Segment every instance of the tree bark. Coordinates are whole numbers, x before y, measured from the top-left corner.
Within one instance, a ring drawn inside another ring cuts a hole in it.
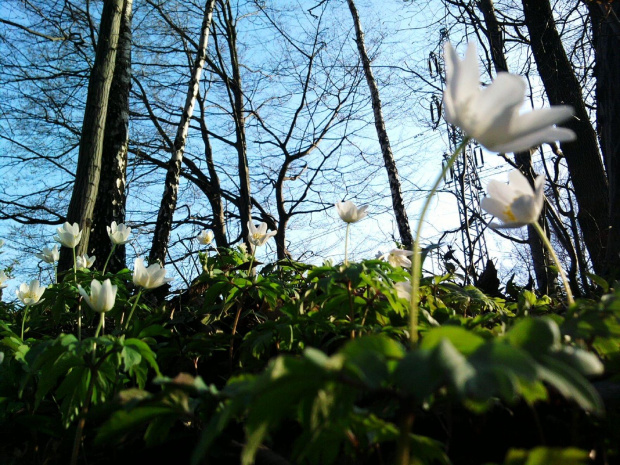
[[[401,240],[403,244],[406,248],[411,248],[413,241],[408,219],[402,196],[401,185],[398,172],[388,136],[382,112],[382,104],[380,99],[379,90],[371,68],[371,62],[369,58],[365,47],[364,36],[358,12],[355,5],[354,0],[346,0],[353,19],[356,35],[356,42],[359,54],[361,59],[366,80],[370,91],[376,131],[381,149],[388,178],[391,194],[393,208]]]
[[[589,6],[595,50],[595,63],[594,74],[596,78],[597,124],[600,144],[606,166],[609,185],[609,216],[610,226],[607,244],[605,274],[615,278],[620,277],[620,117],[620,19],[620,6],[617,2],[604,4],[589,2]]]
[[[504,38],[502,28],[497,19],[493,0],[480,0],[477,4],[483,15],[486,28],[485,33],[490,46],[492,60],[496,73],[509,72],[504,50]],[[549,267],[550,263],[548,255],[541,240],[533,226],[529,225],[527,229],[527,240],[532,258],[532,262],[539,292],[547,294],[553,285],[553,275]],[[531,150],[513,154],[518,168],[528,179],[532,185],[536,176],[532,165]],[[543,230],[547,231],[544,214],[539,220]]]
[[[180,120],[172,149],[172,156],[168,164],[164,190],[154,233],[152,245],[149,256],[149,263],[159,262],[164,265],[172,228],[174,213],[176,209],[181,167],[189,126],[199,88],[200,79],[205,62],[209,32],[211,25],[215,0],[206,0],[205,10],[197,53],[193,66],[185,104]]]
[[[529,32],[532,51],[550,103],[554,105],[565,104],[573,106],[576,116],[564,125],[575,132],[577,136],[577,141],[560,144],[562,151],[565,155],[579,209],[577,218],[583,234],[583,239],[590,256],[595,272],[600,273],[604,270],[605,252],[608,234],[608,217],[609,193],[607,180],[598,148],[596,134],[590,122],[583,99],[579,82],[567,57],[555,24],[549,0],[522,0],[525,20]]]
[[[84,117],[74,186],[66,220],[70,223],[78,223],[82,231],[82,239],[76,250],[76,254],[83,254],[88,250],[89,238],[93,220],[93,215],[99,184],[101,168],[103,141],[107,111],[109,94],[114,72],[121,19],[123,11],[124,0],[105,0],[102,15],[94,65],[89,80],[85,113]],[[59,270],[70,269],[73,263],[72,253],[69,249],[62,247],[59,263]]]
[[[132,0],[126,0],[121,22],[115,69],[109,98],[102,155],[102,169],[94,214],[89,253],[97,257],[94,267],[101,270],[113,247],[106,229],[114,221],[118,224],[125,222],[126,204],[125,188],[128,151],[129,102],[131,86],[132,10]],[[125,256],[125,245],[118,245],[107,268],[114,273],[126,267]]]

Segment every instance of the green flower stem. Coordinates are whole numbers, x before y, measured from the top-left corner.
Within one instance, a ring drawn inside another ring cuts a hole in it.
[[[78,322],[77,320],[78,328],[78,341],[81,341],[82,324],[81,311],[81,298],[78,304]],[[76,252],[75,247],[72,248],[74,267],[73,266],[74,276],[74,281],[77,286],[77,267]]]
[[[347,224],[345,236],[345,248],[344,265],[347,266],[348,264],[348,244],[349,234],[350,224],[348,221]]]
[[[96,338],[98,337],[100,332],[104,326],[104,312],[100,313],[100,320],[95,333],[94,337]]]
[[[432,199],[447,173],[453,165],[461,152],[463,152],[470,140],[467,136],[456,149],[447,162],[432,187],[424,203],[418,223],[413,249],[411,273],[410,316],[410,338],[412,345],[416,345],[418,340],[418,322],[419,304],[420,296],[419,296],[421,272],[421,261],[420,244],[421,232],[424,220]]]
[[[252,281],[254,284],[256,277],[252,271],[253,267],[253,264],[255,260],[255,255],[257,246],[253,246],[252,248],[252,252],[249,263],[248,273],[248,277],[252,276]]]
[[[113,243],[112,248],[107,258],[102,271],[102,275],[105,275],[105,272],[108,264],[111,258],[114,253],[117,246],[115,243]]]
[[[540,225],[536,220],[532,225],[540,237],[551,256],[557,268],[564,286],[569,306],[571,306],[575,303],[571,289],[563,269],[557,256],[549,239]]]
[[[129,327],[129,323],[132,317],[139,300],[141,295],[143,291],[143,290],[140,286],[140,288],[135,300],[125,324],[125,331],[127,331]]]
[[[24,334],[25,322],[27,318],[28,311],[30,307],[30,305],[27,305],[24,310],[24,314],[22,320],[21,332],[21,336],[22,342],[24,339]]]
[[[56,262],[54,264],[54,284],[57,284],[58,282],[58,268]]]

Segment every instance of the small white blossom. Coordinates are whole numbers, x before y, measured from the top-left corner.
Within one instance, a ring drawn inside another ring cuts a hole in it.
[[[263,222],[259,224],[258,228],[256,228],[252,221],[248,221],[249,234],[248,239],[250,243],[256,246],[261,246],[265,244],[268,239],[276,235],[276,231],[267,231],[267,224]]]
[[[112,285],[110,279],[107,279],[102,283],[96,280],[91,280],[91,293],[90,295],[78,284],[78,290],[90,308],[99,313],[104,313],[110,310],[114,307],[117,290],[117,285]]]
[[[22,283],[19,288],[16,292],[17,297],[21,300],[24,305],[34,305],[42,301],[41,297],[44,292],[46,288],[45,287],[41,287],[38,280],[32,280],[30,284]]]
[[[107,227],[107,231],[111,242],[115,245],[122,245],[127,243],[130,241],[129,237],[131,233],[131,229],[122,223],[117,225],[118,224],[114,221]]]
[[[344,222],[349,223],[354,223],[364,218],[367,214],[368,205],[363,206],[358,209],[353,202],[349,201],[343,202],[337,202],[335,205],[337,211],[340,217]]]
[[[55,246],[51,249],[47,248],[49,247],[44,247],[41,253],[35,254],[38,258],[49,264],[54,264],[59,259],[60,253],[57,245],[53,245]]]
[[[67,222],[65,222],[62,227],[57,228],[58,235],[53,237],[55,240],[65,247],[73,249],[78,245],[81,239],[82,232],[79,228],[79,226],[76,222],[72,225]]]
[[[145,289],[153,289],[161,286],[173,280],[171,278],[165,278],[166,270],[160,264],[156,263],[152,264],[147,268],[144,267],[143,260],[142,258],[136,258],[134,264],[133,283],[138,286],[142,287]]]
[[[75,257],[76,258],[77,269],[88,269],[92,267],[97,257],[93,256],[89,256],[86,254]]]
[[[214,237],[213,231],[203,230],[196,238],[199,243],[203,245],[208,245],[213,241]]]

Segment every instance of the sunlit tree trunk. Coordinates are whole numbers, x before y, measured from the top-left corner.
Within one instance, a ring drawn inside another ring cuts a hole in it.
[[[132,34],[131,26],[132,10],[132,0],[126,0],[121,23],[115,69],[109,98],[102,155],[102,169],[94,214],[89,253],[97,257],[94,267],[101,270],[112,248],[106,229],[114,220],[118,224],[125,222],[125,206],[126,202],[125,191],[128,148],[129,96],[131,88],[131,56]],[[117,271],[125,267],[125,245],[118,245],[109,263],[108,270]]]
[[[159,262],[164,265],[172,228],[174,213],[176,209],[181,167],[189,126],[199,88],[200,79],[205,62],[209,32],[212,19],[215,0],[207,0],[205,6],[203,22],[202,22],[200,39],[196,57],[194,61],[185,103],[172,149],[172,156],[169,162],[165,182],[164,192],[161,203],[154,233],[152,246],[149,256],[149,263]]]
[[[577,141],[560,144],[565,156],[578,205],[577,217],[583,234],[583,238],[593,264],[594,270],[599,273],[603,271],[608,233],[609,191],[606,177],[598,147],[596,134],[591,124],[581,93],[581,87],[564,50],[559,34],[556,28],[549,0],[522,0],[525,20],[529,32],[531,46],[539,74],[543,83],[550,103],[554,105],[566,104],[573,106],[576,116],[562,126],[573,129],[577,136]]]
[[[370,92],[376,130],[382,153],[389,182],[393,208],[401,240],[404,246],[409,249],[412,245],[413,241],[408,219],[402,195],[399,176],[387,132],[385,123],[382,112],[382,106],[378,87],[372,71],[370,58],[368,56],[365,45],[363,32],[358,12],[353,0],[346,0],[353,19],[356,35],[356,42],[366,79]]]
[[[105,0],[103,8],[95,59],[89,82],[85,113],[83,122],[75,181],[67,216],[67,221],[71,223],[78,223],[83,231],[82,239],[76,251],[80,255],[88,250],[89,238],[93,220],[93,214],[99,185],[104,134],[109,96],[115,65],[120,26],[123,10],[124,0]],[[72,253],[68,248],[62,248],[59,269],[63,270],[71,268],[73,262]]]

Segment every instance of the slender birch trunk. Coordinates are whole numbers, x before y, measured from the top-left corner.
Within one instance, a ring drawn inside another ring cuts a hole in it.
[[[181,168],[189,126],[195,104],[202,72],[205,63],[207,47],[215,0],[206,0],[205,11],[201,29],[201,34],[196,57],[193,65],[191,79],[189,84],[184,107],[180,120],[172,149],[172,156],[169,161],[164,190],[154,233],[152,246],[149,256],[149,263],[159,262],[163,265],[165,261],[172,228],[174,212],[176,208]]]
[[[401,240],[403,244],[406,248],[410,248],[414,244],[404,203],[402,196],[401,185],[398,172],[389,140],[382,112],[382,104],[380,99],[379,90],[371,68],[371,62],[368,56],[365,45],[363,32],[358,12],[353,0],[346,0],[353,19],[356,35],[356,42],[359,54],[361,59],[366,80],[370,91],[376,131],[381,149],[387,174],[391,193],[393,208]]]

